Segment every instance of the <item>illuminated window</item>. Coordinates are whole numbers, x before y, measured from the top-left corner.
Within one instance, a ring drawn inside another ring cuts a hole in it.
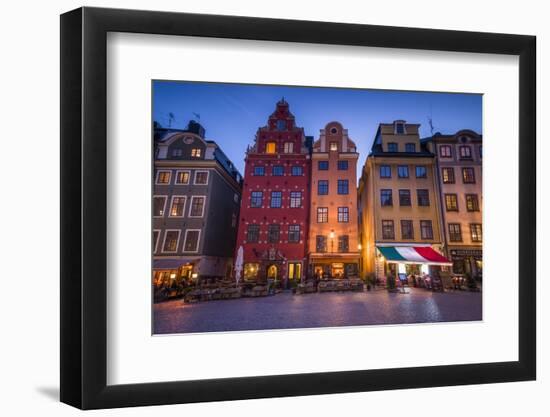
[[[245,264],[244,265],[244,279],[249,279],[249,280],[257,278],[259,269],[259,264],[257,263],[247,263]]]
[[[170,211],[170,216],[173,217],[182,217],[184,214],[184,209],[186,200],[186,196],[173,196],[172,199]]]
[[[445,199],[446,211],[458,211],[458,209],[457,194],[445,194]]]
[[[455,183],[455,181],[454,168],[442,168],[442,179],[443,183],[447,184],[451,184]]]
[[[289,279],[297,279],[295,280],[301,279],[301,263],[289,263],[288,276]]]
[[[338,207],[338,222],[345,223],[349,222],[349,208],[347,207]]]
[[[171,176],[171,171],[158,171],[157,174],[156,184],[161,184],[163,185],[170,184]]]
[[[317,210],[317,223],[327,223],[328,221],[328,207],[318,207]]]
[[[190,173],[189,171],[177,171],[176,176],[176,184],[187,184],[189,183]]]
[[[302,204],[302,193],[298,191],[299,192],[291,192],[290,195],[290,208],[300,208]]]
[[[462,237],[461,226],[459,223],[449,223],[448,227],[449,231],[449,240],[452,242],[460,242],[462,241]]]
[[[200,148],[193,148],[191,151],[191,157],[200,158],[202,153]]]
[[[153,216],[156,217],[163,217],[164,215],[165,206],[167,197],[165,196],[154,196],[153,199]]]
[[[475,183],[475,176],[474,169],[470,167],[468,168],[464,168],[462,169],[463,183],[466,184],[471,183]]]
[[[467,211],[473,212],[475,211],[479,211],[479,206],[478,195],[476,194],[467,194],[465,195],[466,199],[466,203]]]
[[[330,151],[337,151],[338,149],[338,143],[336,142],[330,142]]]
[[[274,142],[267,142],[266,145],[266,153],[269,154],[275,154],[276,152],[276,143]]]
[[[482,242],[482,225],[480,224],[470,224],[471,238],[472,242]]]

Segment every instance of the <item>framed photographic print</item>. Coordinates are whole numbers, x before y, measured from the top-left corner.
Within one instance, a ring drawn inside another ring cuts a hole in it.
[[[83,8],[61,15],[61,244],[61,401],[85,409],[533,380],[536,374],[535,259],[536,238],[535,183],[535,38],[530,36],[144,11]]]

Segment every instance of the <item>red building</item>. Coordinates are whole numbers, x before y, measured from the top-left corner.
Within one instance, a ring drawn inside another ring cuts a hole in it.
[[[241,205],[236,250],[243,246],[243,275],[245,280],[263,281],[268,278],[277,279],[285,286],[292,280],[301,280],[306,270],[310,196],[310,166],[311,138],[305,136],[303,128],[296,126],[294,116],[290,113],[288,103],[283,99],[277,103],[275,110],[269,118],[266,126],[259,128],[253,146],[247,150],[245,161],[244,184]]]

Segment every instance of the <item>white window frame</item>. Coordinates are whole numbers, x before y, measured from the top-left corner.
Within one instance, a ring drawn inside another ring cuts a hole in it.
[[[203,218],[206,205],[206,200],[207,196],[205,195],[195,195],[191,196],[188,213],[188,217],[191,218]],[[204,203],[202,208],[202,212],[200,216],[195,216],[191,215],[191,213],[193,205],[193,200],[196,198],[204,198]]]
[[[160,237],[162,233],[162,230],[160,229],[153,229],[153,237],[155,232],[159,232],[158,233],[156,240],[155,239],[153,250],[153,254],[157,253],[158,247],[158,242],[160,241]]]
[[[161,170],[157,170],[155,181],[155,185],[170,185],[172,181],[172,170],[168,169],[159,169]],[[159,174],[162,172],[168,172],[170,175],[168,183],[159,183]]]
[[[162,245],[161,252],[164,253],[177,253],[178,251],[180,238],[181,236],[181,230],[179,229],[166,229],[165,232]],[[178,232],[178,234],[176,246],[176,250],[174,251],[164,251],[165,243],[168,232],[174,232],[172,231]]]
[[[194,173],[194,178],[193,185],[203,185],[207,186],[209,182],[209,170],[196,170]],[[206,183],[202,184],[203,183],[197,183],[197,174],[199,173],[205,173],[207,174]]]
[[[187,196],[183,195],[172,195],[170,205],[168,217],[177,218],[183,218],[185,214],[186,205],[187,201]],[[170,214],[172,213],[172,209],[174,202],[174,198],[183,198],[184,200],[182,214],[181,216],[174,215]]]
[[[182,249],[182,253],[198,253],[199,251],[200,246],[200,242],[202,231],[201,229],[188,229],[185,231],[185,235]],[[192,251],[190,251],[186,250],[186,245],[188,234],[191,231],[199,231],[198,236],[196,250]]]
[[[284,153],[286,154],[290,154],[294,153],[294,148],[293,150],[294,144],[294,142],[289,141],[285,141],[287,142],[284,142]]]
[[[191,171],[189,170],[176,170],[174,185],[189,185],[191,181]],[[186,172],[189,174],[188,181],[187,183],[179,182],[177,182],[178,178],[178,174],[181,172]]]
[[[153,215],[153,218],[164,218],[165,216],[166,209],[167,195],[153,195],[153,210],[154,208],[154,199],[157,198],[162,198],[164,199],[163,210],[163,215],[161,216]]]

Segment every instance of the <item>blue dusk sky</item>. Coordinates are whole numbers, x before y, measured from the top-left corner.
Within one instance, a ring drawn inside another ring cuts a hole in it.
[[[482,134],[482,95],[468,94],[356,89],[303,87],[165,81],[153,81],[153,120],[168,128],[168,114],[173,112],[175,119],[170,127],[184,129],[190,119],[197,119],[196,113],[200,115],[200,122],[206,130],[206,138],[216,141],[241,172],[244,172],[244,156],[247,145],[253,144],[258,127],[265,126],[269,116],[274,110],[277,101],[284,97],[295,117],[297,126],[304,128],[305,134],[318,140],[319,130],[332,120],[342,123],[357,146],[359,154],[358,173],[363,165],[370,150],[379,123],[388,123],[398,119],[420,124],[421,137],[430,136],[429,117],[433,120],[434,132],[451,134],[463,129],[470,129]]]

